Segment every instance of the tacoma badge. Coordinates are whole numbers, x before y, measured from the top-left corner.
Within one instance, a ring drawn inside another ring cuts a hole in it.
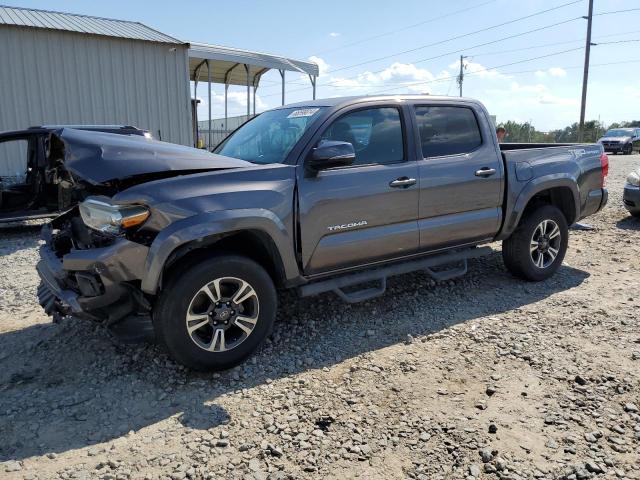
[[[367,221],[363,220],[361,221],[353,222],[345,224],[340,225],[330,226],[327,228],[331,231],[341,230],[359,227],[367,225]]]

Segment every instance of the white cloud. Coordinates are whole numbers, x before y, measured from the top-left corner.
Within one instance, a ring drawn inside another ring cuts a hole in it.
[[[565,77],[567,74],[566,70],[560,67],[553,67],[548,69],[549,74],[554,77]]]
[[[246,114],[247,100],[246,90],[242,91],[234,91],[232,90],[228,92],[228,108],[230,116],[237,115],[241,115]],[[212,118],[222,118],[224,115],[224,93],[218,93],[212,89]],[[198,114],[199,120],[203,120],[208,119],[208,95],[197,95],[197,99],[201,101],[198,105]],[[256,111],[262,111],[268,109],[269,105],[263,100],[256,91]],[[251,91],[251,112],[253,112],[253,91]]]
[[[511,92],[518,93],[534,93],[541,94],[547,92],[547,88],[544,84],[526,85],[522,85],[517,82],[512,82],[510,88]]]
[[[628,86],[627,86],[623,88],[623,93],[626,95],[636,98],[640,98],[640,87]]]
[[[387,87],[392,91],[396,86],[399,91],[404,87],[409,90],[418,93],[432,93],[431,84],[438,81],[440,78],[449,76],[448,72],[444,72],[437,76],[433,74],[428,70],[420,68],[413,64],[395,62],[385,69],[377,72],[366,71],[354,77],[333,77],[326,82],[331,85],[342,89],[353,90],[348,93],[355,93],[360,89],[364,93],[372,91],[371,89],[375,87]]]
[[[341,34],[337,32],[330,32],[328,35],[331,37],[336,38],[334,37],[339,37]]]
[[[563,68],[559,67],[552,67],[546,70],[539,70],[535,72],[535,76],[539,78],[546,78],[549,76],[559,78],[566,77],[567,73]]]
[[[314,55],[309,57],[308,58],[309,61],[317,64],[319,69],[319,75],[323,75],[326,74],[329,69],[330,65],[323,59],[320,57]]]
[[[488,68],[479,63],[474,62],[464,59],[463,63],[465,67],[465,73],[472,74],[481,78],[492,79],[509,78],[508,76],[503,74],[496,69],[492,68]],[[459,62],[455,62],[449,65],[449,69],[455,72],[459,72],[460,65]]]
[[[240,107],[246,111],[247,100],[247,96],[246,91],[242,92],[238,91],[229,91],[228,94],[228,102],[230,110],[233,106]],[[261,110],[265,109],[269,106],[263,101],[258,93],[256,93],[256,109]],[[224,95],[216,95],[212,97],[213,104],[224,105]],[[251,105],[253,109],[253,92],[251,92]]]
[[[486,92],[490,94],[500,96],[503,105],[510,105],[513,107],[522,108],[526,106],[554,105],[568,107],[576,106],[578,103],[577,99],[563,97],[553,94],[548,86],[542,83],[530,84],[521,84],[517,82],[512,82],[506,96],[503,90],[490,89]]]
[[[578,105],[577,99],[571,98],[566,98],[553,95],[549,93],[542,93],[537,99],[538,103],[544,105],[574,106]]]

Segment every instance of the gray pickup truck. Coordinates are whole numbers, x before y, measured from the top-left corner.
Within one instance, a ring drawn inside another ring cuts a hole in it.
[[[256,349],[272,330],[277,308],[276,288],[294,288],[303,296],[332,291],[347,302],[363,301],[384,293],[387,277],[420,269],[440,280],[466,273],[468,259],[492,252],[491,247],[478,245],[501,240],[505,267],[518,277],[534,282],[549,278],[560,267],[568,245],[568,225],[600,210],[608,199],[604,185],[609,163],[601,145],[498,144],[488,112],[477,100],[423,96],[330,98],[265,111],[235,131],[211,153],[139,137],[64,129],[54,133],[52,160],[64,164],[79,188],[88,193],[83,202],[46,225],[38,270],[42,281],[38,294],[42,307],[56,319],[65,314],[99,320],[111,326],[133,319],[151,318],[156,337],[176,361],[199,370],[228,368],[242,361]]]

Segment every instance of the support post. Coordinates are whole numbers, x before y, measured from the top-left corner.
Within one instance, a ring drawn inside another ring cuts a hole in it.
[[[199,130],[198,123],[197,104],[198,106],[197,97],[197,90],[198,82],[200,74],[200,71],[205,62],[203,61],[199,64],[198,64],[194,70],[194,78],[193,76],[194,84],[194,109],[195,111],[193,116],[194,120],[193,132],[194,136],[193,143],[194,147],[197,147],[198,133]]]
[[[198,106],[197,93],[198,80],[196,75],[194,75],[194,94],[193,107],[194,111],[193,116],[194,120],[193,131],[193,146],[197,148],[198,132],[198,117],[197,110]],[[199,74],[199,71],[197,69],[196,74]]]
[[[587,33],[585,51],[585,56],[583,78],[581,105],[580,120],[579,124],[578,141],[582,142],[584,138],[584,126],[586,106],[587,89],[589,72],[590,54],[592,25],[593,11],[593,0],[589,0],[588,12],[587,21]]]
[[[253,91],[253,116],[257,115],[256,114],[256,94],[257,86],[254,86]]]
[[[250,66],[246,64],[244,64],[244,65],[246,72],[247,92],[247,120],[250,116]]]
[[[279,70],[279,71],[281,78],[282,84],[281,103],[283,106],[285,103],[285,70]]]
[[[314,101],[316,98],[316,83],[317,79],[316,75],[309,75],[310,80],[312,85],[312,97]]]
[[[229,84],[225,84],[225,101],[224,99],[225,107],[225,120],[224,127],[225,131],[228,131],[228,92]]]
[[[209,129],[208,136],[208,149],[212,149],[212,101],[211,78],[211,73],[209,61],[208,59],[206,62],[208,77],[208,131]]]

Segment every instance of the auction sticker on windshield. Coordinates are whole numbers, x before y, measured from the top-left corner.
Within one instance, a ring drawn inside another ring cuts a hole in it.
[[[308,108],[306,109],[301,109],[295,110],[288,115],[287,118],[309,117],[315,114],[319,109],[320,108]]]

